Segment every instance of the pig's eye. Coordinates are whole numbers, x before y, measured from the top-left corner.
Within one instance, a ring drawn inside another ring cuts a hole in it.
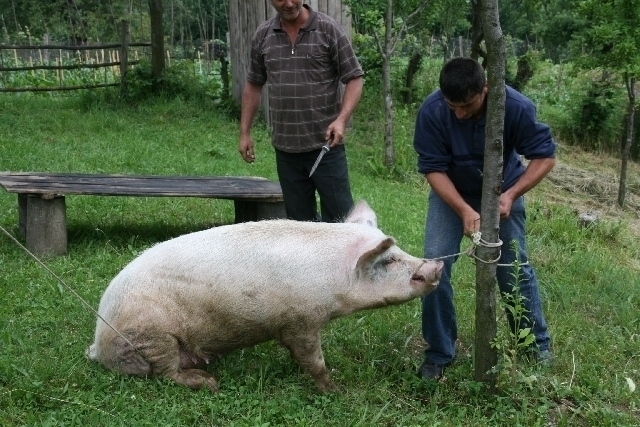
[[[397,260],[395,257],[391,256],[392,257],[388,257],[381,260],[380,262],[382,266],[386,267],[398,261]]]

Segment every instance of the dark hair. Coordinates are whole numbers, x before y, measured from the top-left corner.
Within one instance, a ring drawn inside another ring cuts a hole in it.
[[[459,57],[448,60],[444,65],[440,73],[439,82],[440,88],[445,97],[452,102],[463,102],[467,101],[477,94],[481,93],[486,83],[485,73],[481,64],[475,60],[470,58]]]

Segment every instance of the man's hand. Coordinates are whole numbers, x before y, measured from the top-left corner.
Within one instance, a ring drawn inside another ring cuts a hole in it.
[[[342,143],[345,131],[345,123],[338,119],[337,119],[329,125],[325,133],[325,140],[330,141],[330,148],[333,148],[339,144]]]
[[[502,193],[499,199],[499,207],[500,219],[503,220],[509,218],[512,205],[514,201],[510,195],[506,193]]]
[[[252,138],[248,137],[241,137],[239,144],[239,150],[240,154],[244,160],[248,163],[254,162],[255,158]]]
[[[480,216],[462,197],[458,192],[453,184],[445,172],[431,172],[425,175],[425,176],[432,189],[439,195],[442,200],[456,212],[462,221],[463,231],[466,236],[471,237],[472,233],[480,230]]]
[[[505,219],[509,217],[513,202],[528,191],[537,185],[551,170],[555,164],[555,158],[531,159],[524,172],[515,184],[501,195],[499,200],[500,218]]]
[[[468,237],[472,237],[472,234],[480,230],[481,223],[480,222],[480,215],[473,209],[469,208],[469,209],[465,211],[461,217],[463,224],[464,230],[464,234]]]
[[[346,83],[340,112],[338,116],[328,127],[325,133],[325,140],[330,141],[330,148],[333,148],[343,142],[346,125],[349,120],[359,101],[361,96],[363,85],[363,77],[355,77]]]
[[[242,96],[241,107],[240,134],[238,149],[242,157],[246,162],[251,163],[255,160],[254,147],[250,134],[251,125],[257,113],[260,103],[263,86],[259,85],[247,81],[244,87]]]

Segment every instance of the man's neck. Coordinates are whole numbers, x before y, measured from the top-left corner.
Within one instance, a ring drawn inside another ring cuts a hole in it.
[[[310,14],[308,9],[303,6],[300,13],[295,20],[292,21],[283,19],[280,15],[280,22],[281,26],[285,31],[289,32],[293,32],[297,33],[307,22]]]

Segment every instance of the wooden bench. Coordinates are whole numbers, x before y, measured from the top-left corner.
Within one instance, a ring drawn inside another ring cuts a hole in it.
[[[26,247],[35,254],[45,254],[60,255],[67,252],[67,237],[65,195],[87,195],[165,197],[194,197],[228,199],[235,201],[235,222],[253,221],[272,218],[285,218],[285,214],[282,192],[279,183],[262,178],[251,177],[183,176],[146,176],[62,173],[8,172],[0,172],[0,184],[8,193],[18,193],[19,216],[18,221],[19,231],[26,239]]]

